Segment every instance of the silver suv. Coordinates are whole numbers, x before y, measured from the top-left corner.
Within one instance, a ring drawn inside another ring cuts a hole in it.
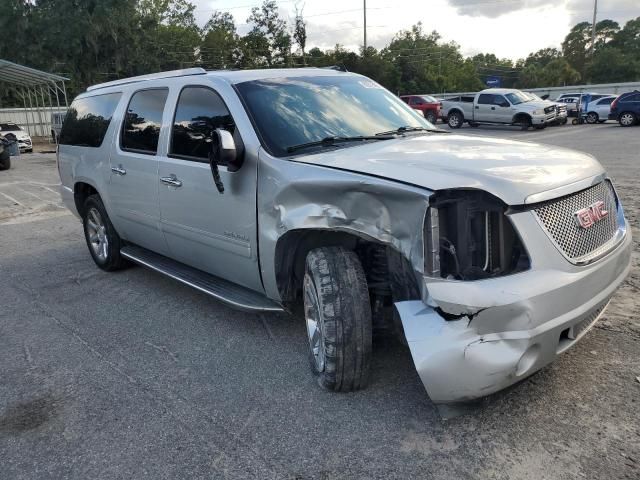
[[[361,75],[318,69],[207,72],[198,68],[106,83],[92,87],[74,100],[61,132],[58,159],[65,204],[82,219],[88,249],[98,267],[111,272],[134,262],[160,272],[242,310],[299,312],[308,332],[310,367],[325,388],[336,391],[358,390],[366,385],[371,362],[373,332],[403,331],[419,374],[434,403],[456,402],[488,395],[533,374],[579,340],[595,323],[630,268],[631,237],[619,198],[601,165],[591,156],[564,149],[505,140],[445,134],[377,83]]]

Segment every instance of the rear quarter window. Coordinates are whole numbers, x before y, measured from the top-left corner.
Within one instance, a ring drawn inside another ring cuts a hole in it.
[[[74,100],[71,105],[64,121],[60,136],[59,144],[66,145],[92,147],[96,148],[101,146],[116,107],[121,97],[121,93],[110,93],[108,94],[98,95]]]

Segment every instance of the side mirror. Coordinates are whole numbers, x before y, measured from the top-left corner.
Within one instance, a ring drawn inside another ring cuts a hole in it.
[[[239,158],[235,142],[233,136],[229,131],[221,129],[217,129],[213,132],[212,151],[212,160],[216,161],[217,163],[226,165],[229,172],[234,172],[239,170],[242,164],[242,158]]]

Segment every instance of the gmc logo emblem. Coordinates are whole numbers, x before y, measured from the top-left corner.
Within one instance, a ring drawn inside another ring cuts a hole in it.
[[[602,201],[597,201],[591,205],[574,213],[577,224],[581,227],[585,229],[589,228],[599,221],[606,217],[610,213],[605,208],[605,203]]]

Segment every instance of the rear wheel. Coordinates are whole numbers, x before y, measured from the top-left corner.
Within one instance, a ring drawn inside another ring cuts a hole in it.
[[[597,113],[595,112],[589,112],[587,115],[586,119],[587,123],[592,124],[594,124],[598,122],[599,118]]]
[[[129,264],[120,254],[122,243],[120,237],[111,223],[101,199],[98,195],[92,195],[84,202],[83,217],[83,223],[86,242],[92,257],[97,266],[106,271],[113,271],[121,269]]]
[[[449,114],[447,122],[450,128],[455,129],[457,129],[461,127],[464,121],[464,118],[460,112],[455,111]]]
[[[631,112],[623,112],[619,117],[619,122],[621,126],[626,127],[634,125],[636,122],[636,115]]]
[[[365,274],[357,255],[352,251],[339,247],[322,247],[311,251],[307,256],[303,286],[305,320],[309,344],[309,357],[313,373],[319,377],[319,383],[328,390],[347,392],[361,389],[366,386],[369,374],[372,345],[372,320],[370,302]]]
[[[437,118],[434,112],[430,111],[426,111],[424,117],[425,115],[426,120],[433,124],[435,124],[437,120]]]

